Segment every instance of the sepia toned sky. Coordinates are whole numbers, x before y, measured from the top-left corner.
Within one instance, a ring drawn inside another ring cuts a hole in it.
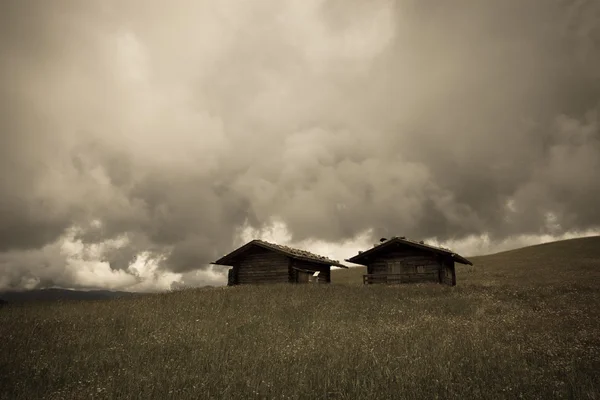
[[[468,256],[556,239],[600,233],[600,3],[593,0],[420,1],[414,0],[275,0],[165,1],[131,0],[79,1],[5,0],[0,3],[0,289],[58,287],[158,290],[184,285],[225,284],[224,270],[207,264],[256,236],[301,247],[343,260],[384,237],[399,235],[446,245]]]

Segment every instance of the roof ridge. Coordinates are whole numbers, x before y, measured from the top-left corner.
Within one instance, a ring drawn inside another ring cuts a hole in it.
[[[460,255],[451,249],[440,246],[435,246],[430,244],[426,244],[423,240],[419,241],[414,240],[408,238],[404,236],[393,236],[389,239],[385,239],[376,244],[371,248],[365,251],[359,251],[359,254],[350,258],[344,261],[355,262],[357,258],[364,257],[368,254],[379,251],[375,250],[389,243],[394,240],[399,240],[397,241],[403,242],[409,245],[414,245],[418,247],[430,249],[434,251],[444,253],[450,255],[454,258],[459,262],[471,265],[473,264],[470,261]]]
[[[333,262],[339,264],[340,262],[336,260],[302,249],[285,245],[274,243],[261,239],[254,239],[253,241],[265,244],[271,247],[278,248],[281,250],[286,251],[291,254],[302,257],[302,256],[318,260],[329,262]]]
[[[398,239],[406,241],[425,246],[438,249],[444,250],[448,252],[452,253],[454,252],[450,249],[442,246],[435,246],[431,244],[425,243],[425,241],[423,240],[419,241],[403,236],[394,236],[390,239]]]

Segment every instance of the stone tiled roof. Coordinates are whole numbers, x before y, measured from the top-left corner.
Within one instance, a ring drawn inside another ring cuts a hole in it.
[[[232,257],[245,251],[252,246],[258,246],[275,251],[295,259],[316,262],[323,264],[345,268],[348,268],[338,261],[307,251],[273,243],[268,242],[263,240],[255,239],[243,246],[223,257],[213,264],[221,264],[222,262],[226,262]]]
[[[440,246],[435,246],[428,244],[423,241],[417,241],[409,238],[403,237],[402,237],[397,238],[400,239],[406,242],[410,242],[417,245],[429,248],[433,250],[435,250],[445,252],[450,254],[454,253],[450,249]],[[390,238],[393,239],[397,237],[395,237]]]
[[[374,247],[363,252],[359,252],[359,254],[347,260],[346,261],[355,263],[367,255],[374,254],[388,245],[395,242],[398,243],[403,243],[413,247],[419,248],[427,250],[428,249],[434,252],[439,253],[447,254],[453,258],[456,261],[463,264],[472,265],[471,261],[470,261],[449,249],[426,244],[422,241],[417,241],[403,237],[392,237],[392,238],[385,240]]]
[[[339,261],[330,259],[326,257],[309,252],[309,251],[293,248],[286,246],[272,243],[257,239],[257,240],[252,241],[258,244],[262,244],[264,247],[268,247],[275,250],[285,253],[292,257],[315,261],[322,263],[327,263],[331,265],[341,266]]]

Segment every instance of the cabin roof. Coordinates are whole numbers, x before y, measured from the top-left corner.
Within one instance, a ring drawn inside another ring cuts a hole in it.
[[[336,260],[335,260],[303,250],[268,242],[262,240],[256,239],[249,242],[241,247],[226,255],[211,264],[222,265],[230,265],[234,258],[240,255],[255,246],[261,247],[284,255],[294,259],[305,261],[313,262],[326,265],[344,268],[349,268]]]
[[[447,255],[453,258],[457,262],[462,264],[473,265],[472,262],[449,249],[430,245],[402,237],[392,237],[392,238],[383,242],[368,250],[361,252],[357,255],[344,261],[359,264],[364,264],[366,258],[385,251],[390,248],[388,247],[395,243],[403,244],[411,247],[439,254]]]

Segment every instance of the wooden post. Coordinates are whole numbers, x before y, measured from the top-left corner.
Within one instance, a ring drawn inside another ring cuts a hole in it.
[[[456,277],[455,268],[455,264],[456,263],[452,262],[452,286],[456,286]]]
[[[297,279],[296,278],[295,270],[293,268],[294,264],[293,259],[289,258],[288,261],[288,282],[291,283],[295,283]]]
[[[228,286],[232,286],[234,285],[233,272],[233,268],[230,268],[228,272]]]

